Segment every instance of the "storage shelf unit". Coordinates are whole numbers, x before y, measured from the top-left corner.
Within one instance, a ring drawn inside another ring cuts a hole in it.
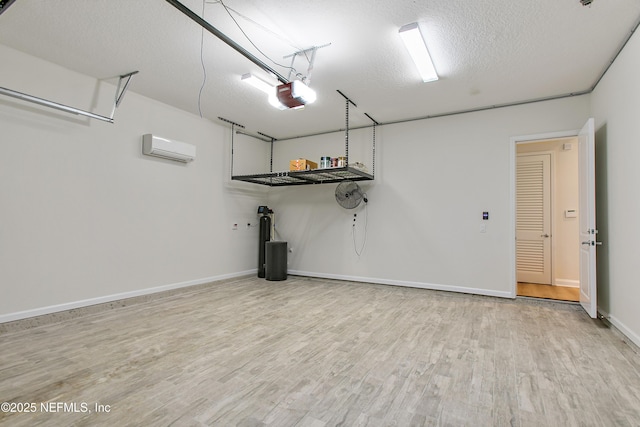
[[[236,180],[270,186],[285,186],[333,183],[348,180],[356,181],[373,180],[374,176],[353,167],[336,167],[334,168],[328,168],[300,171],[293,171],[275,172],[263,174],[232,176],[232,180]]]
[[[269,186],[285,186],[334,183],[347,180],[356,181],[374,180],[375,172],[375,155],[376,127],[379,123],[370,116],[364,113],[372,122],[373,135],[372,142],[372,170],[370,174],[352,166],[324,168],[311,170],[273,172],[273,145],[276,139],[265,134],[257,132],[262,136],[270,140],[265,140],[243,132],[238,132],[271,143],[270,172],[261,174],[233,175],[234,161],[234,140],[233,136],[236,127],[243,128],[245,127],[220,116],[219,119],[230,124],[232,128],[231,149],[231,179],[234,180]],[[358,106],[338,89],[339,94],[345,98],[345,153],[346,163],[349,164],[349,105]]]

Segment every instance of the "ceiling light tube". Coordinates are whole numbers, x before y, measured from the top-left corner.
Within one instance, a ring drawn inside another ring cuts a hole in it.
[[[270,96],[275,93],[275,88],[274,86],[255,76],[250,73],[242,74],[241,80],[260,90]]]
[[[438,80],[438,76],[429,53],[423,36],[418,23],[413,23],[402,26],[399,30],[399,33],[417,68],[422,78],[423,82],[428,82]]]

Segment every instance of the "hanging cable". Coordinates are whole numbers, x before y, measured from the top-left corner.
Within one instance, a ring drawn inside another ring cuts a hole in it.
[[[367,236],[368,214],[368,204],[369,203],[365,202],[364,209],[365,216],[364,235],[361,247],[358,249],[356,241],[357,241],[356,236],[356,224],[355,219],[352,227],[352,235],[354,247],[354,251],[359,258],[363,252],[366,242]],[[362,195],[366,200],[366,193]]]
[[[231,9],[227,7],[225,3],[221,0],[219,0],[219,4],[221,4],[229,16],[241,32],[253,47],[263,56],[274,64],[280,67],[287,69],[292,70],[295,75],[300,78],[303,77],[302,74],[297,71],[294,67],[281,64],[277,62],[271,58],[260,49],[251,39],[246,33],[242,27],[237,21],[231,13]]]
[[[234,13],[241,18],[258,27],[264,31],[270,34],[284,43],[288,44],[292,48],[298,51],[304,51],[301,47],[296,45],[289,39],[279,34],[247,16],[243,14],[237,10],[228,6],[226,6],[227,9]],[[221,0],[217,0],[211,1],[207,1],[208,4],[220,4]],[[310,60],[305,52],[308,61]]]
[[[204,29],[205,28],[201,28],[201,32],[200,55],[200,60],[202,68],[203,74],[203,79],[202,84],[199,91],[198,98],[198,109],[200,118],[203,118],[202,110],[201,105],[202,94],[206,83],[207,77],[203,54]],[[202,9],[202,18],[204,19],[205,8],[206,0],[203,0]]]

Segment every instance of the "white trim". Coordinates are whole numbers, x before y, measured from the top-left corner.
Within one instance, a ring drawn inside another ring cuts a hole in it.
[[[0,315],[0,323],[8,322],[75,309],[141,296],[208,283],[257,273],[257,269],[221,275],[181,282],[149,288],[109,295],[39,308]]]
[[[322,273],[301,271],[297,270],[289,270],[288,273],[292,275],[340,280],[357,282],[361,282],[377,284],[408,287],[453,292],[505,298],[515,299],[515,293],[508,292],[458,286],[437,284],[419,282],[392,280],[368,277],[350,276]]]
[[[581,129],[575,129],[577,130],[572,130],[546,133],[526,135],[516,136],[510,138],[512,143],[533,143],[556,139],[568,138],[577,137]]]
[[[617,329],[625,336],[633,342],[636,346],[640,347],[640,336],[638,335],[629,328],[615,317],[600,309],[598,311],[602,317],[603,317],[612,325]]]
[[[515,221],[516,211],[516,171],[517,151],[516,147],[518,143],[528,143],[537,142],[545,140],[575,137],[579,134],[580,130],[565,131],[536,134],[516,136],[510,137],[509,147],[510,155],[509,175],[510,197],[509,195],[510,224],[509,237],[511,242],[510,253],[510,275],[512,284],[511,293],[511,298],[515,298],[517,290],[516,255],[516,225]]]
[[[511,281],[511,288],[510,297],[515,299],[517,292],[517,270],[516,265],[517,261],[516,256],[516,203],[515,199],[516,195],[516,175],[517,153],[517,140],[511,138],[509,146],[510,157],[509,172],[509,195],[510,193],[509,209],[510,213],[509,218],[510,247],[509,254],[510,263],[509,274]]]
[[[555,279],[554,285],[557,286],[569,287],[574,288],[579,288],[580,284],[579,280],[571,279]]]

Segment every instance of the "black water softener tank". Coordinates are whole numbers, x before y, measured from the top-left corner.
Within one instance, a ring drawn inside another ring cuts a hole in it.
[[[267,208],[262,210],[262,212],[258,212],[263,214],[259,221],[259,240],[258,273],[258,277],[265,278],[265,266],[266,262],[265,255],[266,242],[270,241],[271,227],[271,219],[269,216],[268,208],[264,207],[260,208]]]

